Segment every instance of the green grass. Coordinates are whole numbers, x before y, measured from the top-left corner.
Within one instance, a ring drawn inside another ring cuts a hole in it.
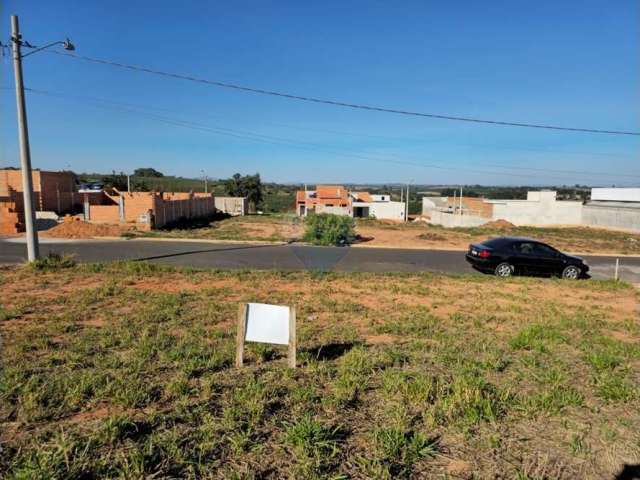
[[[42,267],[0,269],[3,292],[0,309],[3,369],[0,373],[0,477],[5,478],[448,478],[450,461],[468,462],[477,478],[598,478],[614,476],[626,461],[640,456],[640,391],[640,351],[635,312],[624,307],[638,295],[629,285],[593,281],[577,283],[521,278],[504,281],[490,277],[425,274],[357,274],[302,272],[209,271],[135,262],[72,265],[57,260]],[[234,369],[236,313],[239,302],[264,301],[298,306],[299,369],[286,369],[286,347],[248,344],[244,369]]]

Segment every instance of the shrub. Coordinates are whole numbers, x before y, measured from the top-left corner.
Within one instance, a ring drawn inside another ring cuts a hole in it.
[[[332,214],[326,214],[312,214],[306,217],[305,222],[305,229],[304,240],[312,243],[316,245],[347,245],[351,243],[355,240],[355,221],[350,217]]]

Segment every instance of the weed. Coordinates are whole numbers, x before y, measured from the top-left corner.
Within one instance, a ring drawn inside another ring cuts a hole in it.
[[[386,427],[374,429],[373,440],[375,451],[375,456],[372,460],[380,465],[391,478],[408,478],[412,475],[414,466],[419,460],[435,455],[437,451],[437,441],[422,434],[422,433],[410,430],[406,430],[396,427]]]
[[[627,402],[638,397],[638,388],[627,380],[622,374],[618,374],[604,371],[595,376],[594,381],[596,389],[596,395],[609,402]]]
[[[339,446],[344,434],[340,426],[326,426],[308,414],[306,414],[294,422],[286,425],[284,442],[292,449],[304,478],[318,475],[329,470],[334,459],[340,450]]]
[[[510,346],[515,350],[531,350],[541,352],[546,352],[548,348],[548,344],[560,341],[564,338],[562,336],[554,327],[547,325],[533,324],[522,329],[511,341]]]
[[[76,263],[72,255],[68,254],[60,254],[53,252],[49,252],[46,257],[37,259],[30,263],[29,262],[29,267],[36,271],[52,271],[74,267]]]

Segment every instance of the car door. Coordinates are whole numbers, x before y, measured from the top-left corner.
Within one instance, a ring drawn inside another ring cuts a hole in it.
[[[534,253],[538,260],[540,267],[539,271],[543,274],[553,275],[562,270],[562,259],[558,251],[547,245],[542,243],[534,243]]]
[[[514,243],[514,249],[515,253],[513,259],[513,265],[517,273],[537,273],[539,268],[535,259],[534,252],[535,248],[534,242],[524,241]]]

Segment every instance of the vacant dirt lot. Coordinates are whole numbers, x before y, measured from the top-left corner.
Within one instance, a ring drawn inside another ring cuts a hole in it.
[[[611,478],[626,465],[640,463],[640,330],[635,289],[616,283],[429,275],[331,274],[176,270],[142,263],[123,264],[3,269],[0,317],[3,368],[0,377],[0,477],[13,478],[171,477],[176,478],[490,478]],[[299,369],[286,370],[283,349],[251,345],[246,368],[232,368],[237,305],[249,301],[297,305],[299,325]]]
[[[484,227],[446,229],[421,222],[405,224],[396,224],[377,221],[363,221],[358,224],[357,231],[365,241],[363,245],[382,247],[454,249],[467,250],[469,243],[480,242],[496,236],[521,236],[534,238],[546,242],[562,251],[581,253],[601,253],[640,254],[640,235],[630,233],[583,227],[501,227],[497,224]]]

